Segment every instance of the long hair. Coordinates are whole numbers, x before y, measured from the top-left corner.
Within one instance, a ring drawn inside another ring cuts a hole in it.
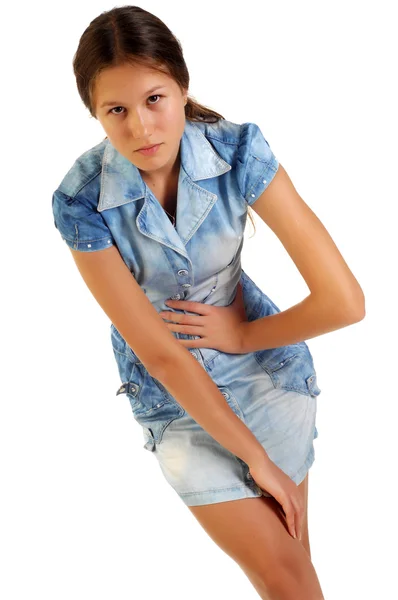
[[[105,69],[126,64],[146,66],[171,76],[182,90],[189,89],[190,76],[184,59],[181,44],[168,27],[155,15],[137,6],[116,7],[102,13],[90,22],[81,37],[73,59],[73,69],[79,94],[91,117],[96,118],[93,100],[93,94],[96,80],[99,74]],[[214,123],[226,118],[208,107],[197,102],[193,96],[188,95],[185,107],[185,118],[191,121]],[[251,212],[251,207],[247,206],[248,214],[255,232],[255,225]]]

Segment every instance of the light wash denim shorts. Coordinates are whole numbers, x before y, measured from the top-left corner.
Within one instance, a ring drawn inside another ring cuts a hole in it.
[[[317,408],[317,397],[321,390],[317,387],[316,376],[304,344],[298,344],[292,356],[282,361],[272,370],[262,359],[263,353],[229,354],[206,348],[193,348],[189,350],[216,384],[230,407],[255,435],[271,460],[287,474],[297,485],[302,482],[315,459],[313,441],[318,435],[315,423]],[[272,495],[257,486],[250,475],[248,465],[221,445],[199,425],[171,395],[161,383],[149,374],[136,355],[129,353],[124,364],[121,353],[124,342],[117,330],[113,328],[112,341],[123,382],[116,394],[127,394],[135,419],[142,427],[146,450],[152,451],[167,481],[186,505],[191,506],[210,504],[238,499]]]

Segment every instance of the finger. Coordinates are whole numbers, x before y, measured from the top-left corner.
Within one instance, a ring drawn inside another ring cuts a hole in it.
[[[192,340],[194,339],[188,339],[188,340],[180,338],[178,341],[188,348],[208,348],[209,346],[204,344],[203,342],[203,338]]]
[[[302,533],[304,522],[304,512],[305,514],[304,506],[301,506],[300,509],[298,518],[299,520],[298,532],[300,541],[302,538]]]
[[[179,333],[182,333],[192,335],[198,335],[203,334],[203,327],[193,326],[184,325],[173,323],[165,323],[169,330]]]
[[[211,305],[204,304],[200,302],[181,300],[167,300],[164,304],[173,308],[179,308],[190,312],[194,312],[205,315],[210,314],[210,309]]]
[[[294,524],[297,539],[301,540],[301,525],[300,520],[301,522],[300,515],[296,510],[295,512],[295,526]]]
[[[301,497],[292,497],[292,502],[294,506],[295,510],[295,528],[297,535],[298,539],[302,539],[302,531],[304,516],[304,507],[302,502]]]
[[[212,348],[211,344],[207,341],[207,338],[191,339],[183,339],[179,338],[177,341],[185,347],[190,348]]]
[[[294,538],[296,537],[295,520],[295,512],[293,504],[288,500],[284,503],[283,508],[285,513],[285,517],[289,532]]]
[[[165,320],[180,324],[180,325],[191,326],[204,327],[204,322],[202,317],[193,315],[187,315],[183,313],[177,313],[170,311],[160,311],[159,315]]]

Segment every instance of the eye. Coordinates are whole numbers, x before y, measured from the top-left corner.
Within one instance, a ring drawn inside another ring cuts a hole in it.
[[[112,111],[116,109],[117,108],[124,108],[122,107],[116,107],[114,108],[109,110],[108,112],[115,115],[116,114],[123,114],[121,113],[113,113]]]
[[[150,96],[148,97],[151,98],[155,98],[157,97],[160,98],[164,96],[160,95],[156,95],[158,94]],[[154,103],[156,104],[159,102]]]
[[[124,114],[120,112],[116,113],[112,112],[118,108],[123,108],[124,111],[124,107],[118,106],[120,107],[114,107],[114,108],[109,110],[109,113],[116,115],[117,115]],[[156,95],[149,96],[148,98],[160,98],[164,96],[160,95],[156,94]],[[151,105],[156,104],[159,102],[154,102],[156,103],[152,103]]]

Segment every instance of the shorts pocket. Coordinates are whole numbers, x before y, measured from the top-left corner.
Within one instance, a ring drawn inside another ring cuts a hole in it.
[[[148,373],[141,363],[135,363],[133,369],[128,381],[122,384],[117,391],[116,395],[124,393],[129,399],[134,418],[139,423],[143,429],[144,437],[146,442],[144,448],[152,451],[155,450],[157,444],[161,443],[164,432],[167,427],[173,420],[182,416],[185,412],[184,408],[174,401],[172,401],[160,382],[159,382]]]
[[[238,402],[228,387],[224,386],[218,386],[219,391],[221,392],[229,406],[240,419],[244,422],[244,418],[243,413],[240,406]]]
[[[256,359],[260,365],[269,375],[275,388],[282,389],[316,397],[321,393],[321,389],[318,387],[317,376],[312,357],[309,350],[298,345],[292,345],[275,349],[271,354],[267,354],[267,351],[261,351],[256,353]]]
[[[113,350],[116,360],[118,364],[120,374],[123,381],[126,377],[124,370],[123,360],[125,364],[127,371],[130,363],[138,364],[142,364],[139,359],[139,357],[135,354],[133,350],[127,343],[119,332],[111,322],[110,330],[111,334],[111,341]]]

